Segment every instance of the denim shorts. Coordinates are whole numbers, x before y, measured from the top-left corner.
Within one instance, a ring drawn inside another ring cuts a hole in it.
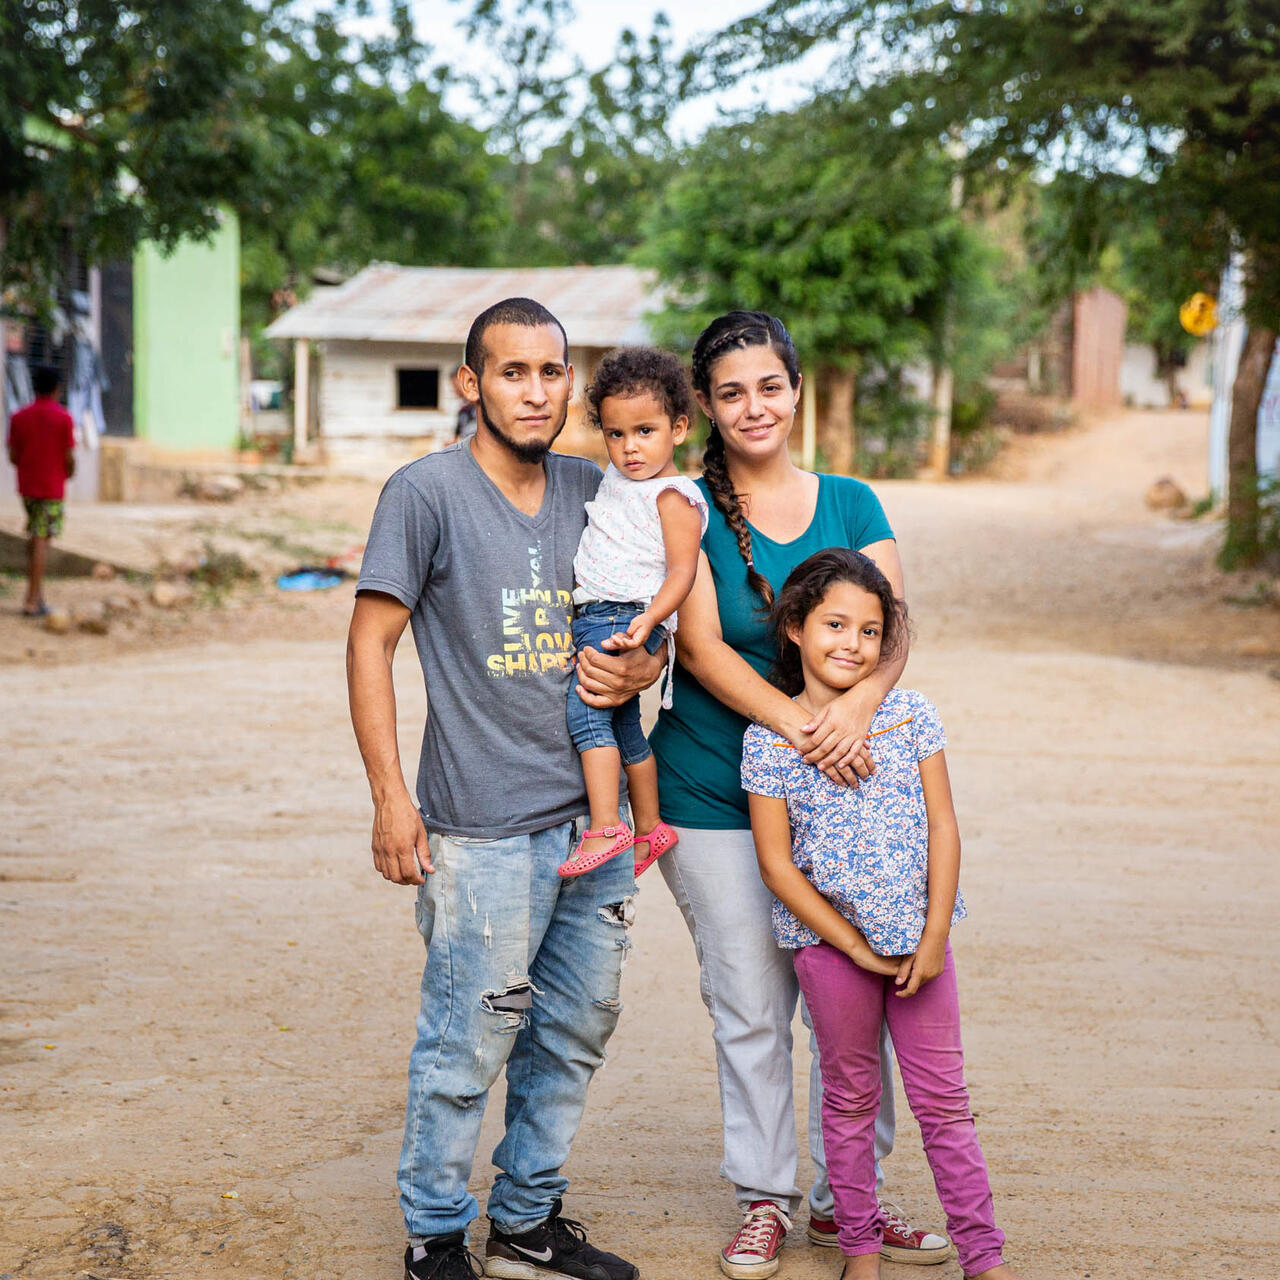
[[[619,752],[624,766],[637,764],[649,758],[651,753],[647,740],[641,728],[640,705],[638,694],[617,708],[595,708],[583,703],[572,682],[568,691],[566,720],[572,742],[578,753],[597,747],[615,747]],[[590,646],[598,649],[605,638],[625,629],[646,606],[636,602],[595,601],[580,607],[572,627],[575,650]],[[644,646],[649,653],[656,653],[666,640],[667,628],[660,626],[654,628]]]

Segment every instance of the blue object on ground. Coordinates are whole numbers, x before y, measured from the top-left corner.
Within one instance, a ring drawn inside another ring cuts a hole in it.
[[[281,590],[294,591],[311,591],[328,589],[338,586],[346,579],[347,575],[341,571],[326,569],[301,569],[279,576],[276,584]]]

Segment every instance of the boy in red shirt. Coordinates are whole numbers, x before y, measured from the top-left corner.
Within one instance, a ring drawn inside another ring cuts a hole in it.
[[[38,366],[32,377],[36,400],[12,416],[8,437],[8,456],[17,470],[18,490],[23,499],[28,519],[28,585],[22,615],[37,618],[48,613],[42,590],[49,541],[63,530],[65,482],[75,471],[73,420],[55,398],[60,380],[57,370]]]

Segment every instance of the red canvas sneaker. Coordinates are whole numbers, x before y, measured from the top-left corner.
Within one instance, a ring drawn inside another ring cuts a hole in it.
[[[896,1206],[882,1202],[880,1206],[886,1220],[880,1257],[900,1264],[915,1265],[935,1265],[949,1260],[953,1255],[952,1247],[944,1236],[913,1229]],[[822,1247],[838,1247],[837,1229],[834,1220],[818,1216],[811,1211],[806,1235],[810,1241]]]
[[[742,1225],[720,1255],[720,1268],[725,1275],[740,1280],[762,1280],[775,1274],[779,1267],[778,1254],[791,1222],[779,1206],[769,1201],[752,1202],[744,1217]]]

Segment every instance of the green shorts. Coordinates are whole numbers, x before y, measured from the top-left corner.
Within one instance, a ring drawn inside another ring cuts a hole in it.
[[[30,537],[54,538],[62,533],[64,520],[64,501],[60,499],[24,498],[24,505],[28,516],[27,532]]]

